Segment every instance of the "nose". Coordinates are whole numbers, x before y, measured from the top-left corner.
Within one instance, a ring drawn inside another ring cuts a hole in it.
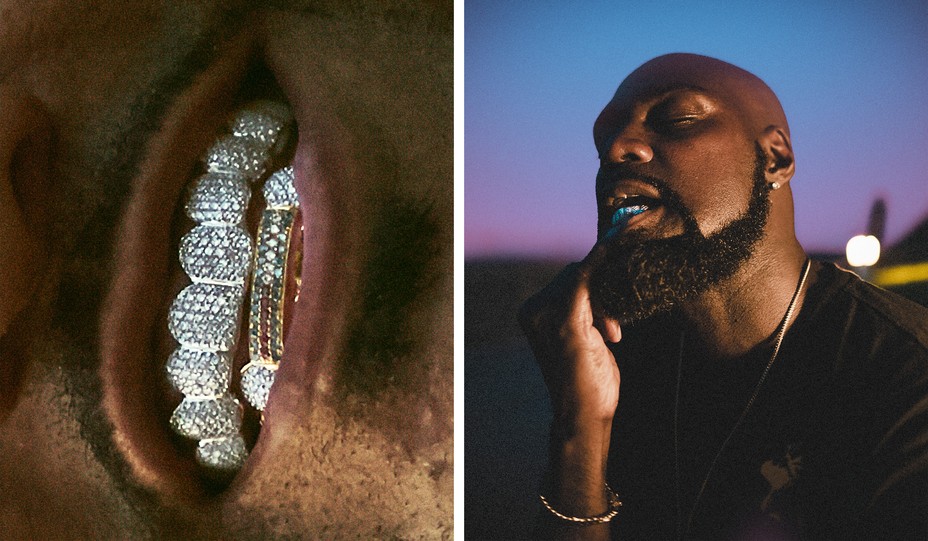
[[[626,135],[620,134],[612,140],[605,156],[610,163],[619,163],[634,162],[645,163],[653,160],[653,150],[644,140]]]

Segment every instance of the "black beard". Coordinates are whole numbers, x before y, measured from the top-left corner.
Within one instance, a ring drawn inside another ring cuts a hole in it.
[[[669,309],[675,304],[705,292],[711,287],[731,277],[751,256],[758,241],[762,238],[769,214],[770,206],[764,172],[764,157],[759,153],[754,175],[753,189],[748,209],[740,216],[707,237],[700,232],[693,216],[679,201],[679,196],[664,186],[660,187],[662,199],[679,212],[684,224],[684,233],[670,238],[646,240],[634,232],[609,243],[602,260],[591,272],[589,282],[591,301],[595,312],[628,324],[642,320]]]

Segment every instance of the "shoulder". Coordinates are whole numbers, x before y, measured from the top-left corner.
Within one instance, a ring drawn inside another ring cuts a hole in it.
[[[876,449],[919,449],[928,457],[928,324],[928,309],[891,292],[884,290],[830,264],[820,264],[816,282],[809,292],[812,304],[803,322],[798,355],[814,366],[807,374],[820,383],[822,412],[834,427],[840,427],[858,442],[854,445]]]
[[[913,353],[920,351],[924,357],[928,350],[928,309],[895,293],[885,290],[861,279],[856,275],[829,263],[819,263],[816,282],[809,294],[808,299],[811,304],[809,314],[818,328],[838,333],[843,339],[855,342],[870,340],[871,346],[906,349]]]
[[[841,490],[863,504],[856,516],[843,526],[857,532],[879,533],[880,537],[919,538],[928,526],[925,521],[928,499],[921,497],[928,489],[928,352],[928,308],[862,280],[855,275],[829,264],[821,264],[816,289],[816,317],[810,319],[809,328],[819,329],[815,339],[823,338],[829,345],[817,351],[834,350],[824,355],[833,356],[834,386],[823,395],[825,407],[821,435],[831,438],[833,462],[855,471],[851,484]]]

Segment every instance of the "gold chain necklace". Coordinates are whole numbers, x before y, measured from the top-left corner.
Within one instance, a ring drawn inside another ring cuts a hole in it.
[[[805,262],[803,271],[795,291],[777,333],[773,352],[746,406],[710,464],[709,468],[697,494],[687,520],[685,529],[681,530],[682,524],[682,514],[680,494],[679,427],[679,404],[682,373],[683,350],[685,339],[685,332],[681,332],[674,409],[674,448],[677,516],[677,539],[684,539],[690,529],[696,510],[710,478],[718,461],[732,438],[740,427],[753,405],[776,359],[790,321],[811,266],[811,260],[807,258]]]

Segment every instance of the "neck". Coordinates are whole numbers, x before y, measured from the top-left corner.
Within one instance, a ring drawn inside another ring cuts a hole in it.
[[[688,339],[699,340],[707,351],[722,359],[737,357],[766,342],[772,342],[797,289],[806,256],[799,244],[794,240],[787,249],[773,251],[761,246],[735,275],[701,295],[681,305],[684,322],[684,328],[688,330]],[[807,281],[796,300],[793,315],[793,320],[801,307],[811,279]]]

